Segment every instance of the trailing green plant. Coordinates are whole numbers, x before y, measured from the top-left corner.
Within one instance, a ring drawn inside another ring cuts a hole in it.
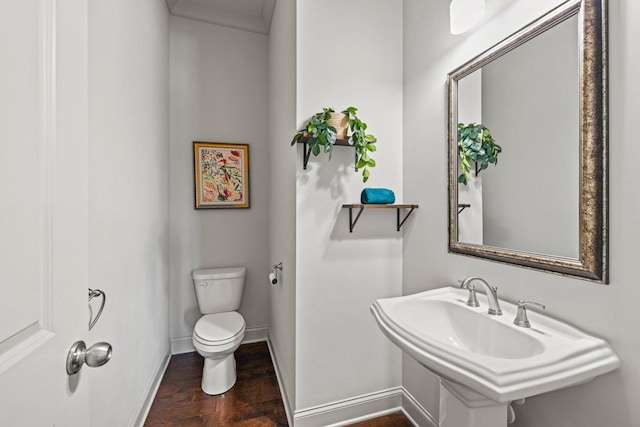
[[[499,155],[503,149],[494,140],[488,128],[481,124],[471,123],[467,125],[460,123],[457,130],[458,147],[458,151],[460,159],[460,168],[462,172],[458,177],[457,181],[465,185],[472,178],[471,171],[471,161],[476,162],[476,168],[479,164],[479,170],[483,170],[488,168],[489,164],[497,165]]]
[[[308,137],[307,143],[311,152],[314,156],[318,156],[321,152],[328,153],[330,159],[337,136],[336,128],[328,124],[328,122],[335,110],[329,107],[313,115],[294,135],[290,145],[294,145],[303,137]],[[370,168],[376,167],[376,163],[369,153],[376,151],[375,141],[375,137],[366,132],[367,124],[360,119],[357,115],[357,108],[353,107],[349,107],[341,112],[347,116],[348,126],[351,133],[348,143],[354,146],[357,155],[356,166],[357,169],[362,169],[362,174],[363,182],[367,182],[370,175]]]
[[[374,136],[366,133],[367,124],[357,117],[357,108],[353,107],[349,107],[342,112],[348,116],[348,123],[351,134],[349,140],[349,144],[353,145],[357,154],[356,169],[362,169],[363,183],[368,181],[370,174],[369,168],[376,167],[376,162],[369,154],[376,151],[375,140]]]

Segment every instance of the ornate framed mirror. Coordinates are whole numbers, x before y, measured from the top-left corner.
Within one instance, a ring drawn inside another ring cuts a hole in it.
[[[608,284],[608,187],[607,17],[606,0],[570,0],[451,72],[448,77],[449,191],[449,252],[522,266]],[[481,165],[460,183],[460,151],[470,147],[459,144],[458,127],[482,123],[502,149],[497,164]]]

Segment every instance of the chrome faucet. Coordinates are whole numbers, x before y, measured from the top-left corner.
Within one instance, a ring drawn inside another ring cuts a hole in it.
[[[489,306],[488,315],[496,315],[498,316],[503,314],[501,309],[499,305],[497,294],[497,287],[489,285],[483,278],[471,276],[463,280],[460,286],[461,288],[469,290],[471,292],[475,292],[475,289],[471,282],[477,281],[484,287],[488,302]],[[474,305],[467,302],[468,305],[473,306]]]

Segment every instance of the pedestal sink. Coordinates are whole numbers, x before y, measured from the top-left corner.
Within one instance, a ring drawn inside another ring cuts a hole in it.
[[[379,327],[388,338],[424,366],[440,377],[440,427],[499,427],[507,425],[507,407],[509,402],[585,382],[619,367],[619,360],[610,346],[603,340],[580,331],[571,326],[538,313],[529,312],[530,328],[523,328],[512,324],[516,313],[516,305],[500,300],[503,316],[488,315],[486,299],[481,299],[480,307],[466,306],[467,291],[458,288],[446,287],[401,297],[376,300],[370,309]]]

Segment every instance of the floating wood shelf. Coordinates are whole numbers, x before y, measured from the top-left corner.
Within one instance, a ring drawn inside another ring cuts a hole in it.
[[[311,153],[311,148],[308,144],[310,137],[306,136],[302,136],[297,142],[303,144],[303,169],[306,170]],[[349,137],[345,138],[337,138],[334,146],[340,146],[353,147],[353,145],[349,144]],[[358,157],[357,153],[355,153],[355,163],[357,163]],[[376,138],[370,143],[376,143]],[[358,169],[356,166],[355,170],[357,173]]]
[[[397,231],[400,231],[401,228],[413,211],[419,207],[418,205],[414,204],[343,204],[341,207],[349,209],[349,231],[353,233],[353,229],[364,209],[396,209],[397,213]],[[400,213],[401,209],[410,209],[401,221],[401,215]],[[359,210],[354,220],[353,216],[353,208],[359,209]]]

